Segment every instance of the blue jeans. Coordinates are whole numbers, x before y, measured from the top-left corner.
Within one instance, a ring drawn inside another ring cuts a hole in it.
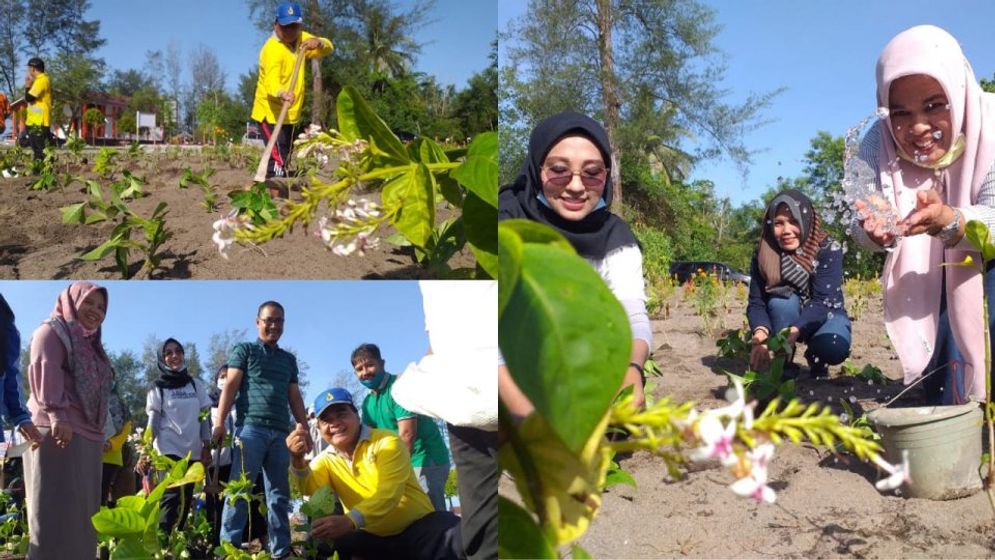
[[[445,498],[445,485],[450,469],[450,464],[437,465],[430,460],[426,460],[426,463],[420,467],[414,467],[414,471],[419,480],[421,486],[428,496],[432,504],[435,511],[448,511]]]
[[[805,357],[809,363],[810,368],[814,365],[835,365],[843,362],[849,354],[851,342],[851,323],[844,310],[838,309],[831,312],[823,324],[813,333],[808,335],[806,339],[800,341],[805,343],[807,347]],[[788,298],[771,297],[768,301],[767,310],[775,333],[793,324],[801,315],[801,301],[797,294],[793,294]]]
[[[290,552],[289,500],[290,491],[289,484],[290,455],[285,443],[287,432],[255,425],[248,425],[235,428],[234,437],[240,438],[242,446],[233,445],[232,468],[229,480],[237,480],[244,469],[249,480],[255,480],[261,467],[264,477],[270,550],[273,556],[280,556]],[[242,542],[242,534],[246,524],[248,512],[246,501],[239,500],[233,505],[226,499],[224,507],[221,540],[239,546]]]
[[[941,285],[941,296],[939,322],[933,354],[923,373],[925,375],[934,372],[922,382],[927,401],[931,405],[950,405],[967,403],[969,392],[965,382],[963,356],[956,344],[950,324],[946,305],[945,276]],[[989,296],[988,308],[990,333],[995,333],[995,271],[995,267],[989,266],[984,276],[984,287]]]

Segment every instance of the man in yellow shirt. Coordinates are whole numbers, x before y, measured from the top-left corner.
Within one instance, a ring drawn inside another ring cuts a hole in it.
[[[319,539],[333,539],[340,559],[347,560],[354,554],[366,558],[381,558],[443,560],[464,558],[459,519],[450,512],[437,512],[422,489],[412,467],[406,445],[396,433],[362,425],[350,393],[340,387],[321,392],[314,401],[314,408],[322,438],[331,445],[309,463],[305,460],[307,428],[301,424],[286,438],[291,457],[291,472],[303,494],[310,495],[322,486],[329,485],[344,505],[345,515],[331,515],[315,519],[312,524],[312,537]]]
[[[268,143],[284,102],[290,103],[287,115],[279,134],[267,167],[266,179],[286,176],[292,141],[296,134],[295,128],[299,121],[305,86],[303,76],[298,78],[293,91],[289,90],[298,48],[304,49],[306,58],[322,57],[331,53],[334,47],[329,39],[316,37],[302,30],[302,14],[298,2],[283,2],[277,8],[273,28],[274,34],[266,41],[260,53],[258,78],[251,118],[258,123],[265,139]]]
[[[51,85],[45,70],[44,62],[39,58],[35,57],[28,60],[28,71],[25,81],[26,92],[24,100],[28,103],[26,114],[26,131],[20,141],[21,146],[30,146],[33,151],[33,156],[36,161],[43,159],[45,147],[51,139]]]

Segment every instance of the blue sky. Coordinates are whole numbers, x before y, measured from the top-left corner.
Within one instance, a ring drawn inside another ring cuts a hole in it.
[[[100,33],[108,42],[97,54],[104,59],[112,69],[142,68],[145,62],[145,53],[150,50],[165,50],[172,40],[182,48],[185,60],[195,46],[203,43],[217,54],[227,74],[226,85],[230,90],[237,86],[238,76],[257,66],[259,51],[268,34],[258,30],[250,20],[246,3],[239,0],[175,0],[161,1],[139,0],[93,0],[86,17],[101,20]],[[495,37],[497,10],[494,0],[438,0],[432,18],[436,21],[415,30],[415,38],[425,45],[415,65],[415,70],[436,76],[441,84],[452,84],[461,90],[473,74],[482,70],[489,64],[490,43]],[[403,7],[412,4],[411,0],[402,0],[394,3]],[[184,68],[184,79],[189,80],[189,68]]]
[[[892,1],[842,0],[706,0],[702,3],[716,10],[716,22],[723,27],[713,44],[727,55],[725,87],[730,91],[726,101],[733,104],[740,103],[752,92],[764,92],[786,87],[765,113],[771,123],[752,132],[745,139],[749,149],[765,151],[756,155],[745,183],[733,163],[726,159],[699,164],[691,179],[712,179],[720,196],[728,196],[737,205],[760,196],[780,176],[787,178],[801,175],[804,155],[817,131],[824,130],[841,137],[847,130],[876,109],[874,70],[878,55],[889,39],[902,30],[923,23],[942,27],[958,39],[978,78],[991,79],[995,71],[995,51],[992,40],[992,23],[995,19],[995,2],[980,0],[959,0],[941,4],[919,0]],[[526,0],[499,0],[499,28],[506,31],[508,18],[524,13]]]
[[[113,352],[131,349],[140,359],[144,343],[151,334],[162,340],[169,337],[196,343],[202,358],[206,359],[211,335],[230,329],[247,329],[247,339],[255,339],[254,317],[259,304],[270,299],[278,300],[286,308],[286,327],[280,343],[293,349],[309,366],[306,402],[330,384],[338,372],[350,369],[349,353],[360,343],[373,342],[380,346],[389,371],[400,374],[409,362],[420,360],[429,346],[420,292],[416,281],[158,281],[115,281],[101,282],[109,291],[109,309],[103,328],[105,348]],[[25,344],[39,324],[51,314],[58,294],[69,283],[64,281],[0,281],[0,291],[15,312],[16,322]]]

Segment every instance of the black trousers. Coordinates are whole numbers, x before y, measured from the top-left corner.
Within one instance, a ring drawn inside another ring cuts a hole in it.
[[[33,152],[33,158],[41,161],[44,157],[44,149],[46,145],[50,143],[52,137],[51,132],[48,128],[41,126],[28,126],[18,139],[18,144],[22,147],[30,147]]]
[[[459,518],[450,512],[439,512],[435,511],[414,522],[399,534],[387,537],[377,536],[362,530],[335,539],[335,547],[341,560],[351,560],[354,554],[364,559],[431,560],[460,560],[465,558],[460,531]]]
[[[110,501],[110,491],[118,472],[123,467],[107,463],[103,463],[101,491],[101,505],[105,506],[108,505],[114,506]]]
[[[281,177],[288,177],[287,168],[291,155],[292,142],[295,137],[296,126],[288,123],[284,123],[279,131],[275,145],[267,166],[266,178]],[[274,128],[274,124],[263,121],[257,121],[265,141],[268,144]]]
[[[489,560],[497,558],[498,544],[498,480],[497,431],[490,432],[470,427],[459,427],[447,423],[452,454],[456,466],[461,513],[462,537],[467,557],[472,560]]]
[[[160,529],[167,535],[173,531],[175,526],[176,530],[183,530],[190,508],[195,484],[191,483],[175,488],[166,489],[160,501],[160,508],[164,515],[160,523]],[[176,461],[182,458],[174,455],[166,455]],[[191,465],[198,461],[189,461]]]

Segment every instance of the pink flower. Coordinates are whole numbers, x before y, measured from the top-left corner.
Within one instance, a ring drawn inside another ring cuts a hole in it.
[[[730,489],[739,496],[750,497],[760,502],[771,504],[776,501],[776,494],[773,489],[767,486],[768,472],[768,465],[774,451],[774,446],[770,443],[764,443],[747,453],[747,459],[750,464],[750,472],[748,476],[741,478],[731,485]]]
[[[693,462],[717,457],[726,466],[734,464],[737,460],[734,453],[732,444],[735,439],[737,426],[735,421],[730,421],[724,426],[717,415],[705,414],[697,423],[697,436],[703,445],[691,451],[688,456]]]

